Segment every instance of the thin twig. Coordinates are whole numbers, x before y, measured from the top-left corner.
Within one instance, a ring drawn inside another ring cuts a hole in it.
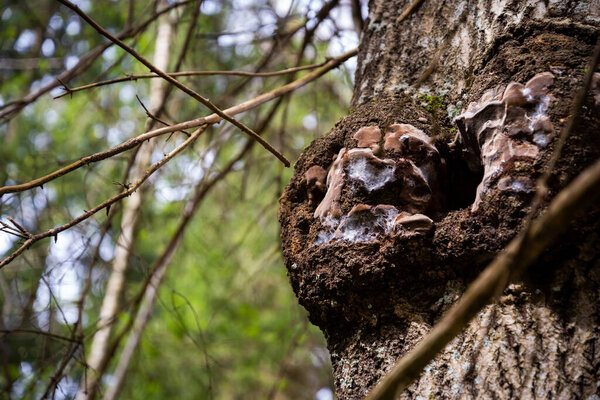
[[[181,241],[189,223],[203,200],[212,188],[232,171],[236,163],[243,159],[252,148],[255,142],[250,140],[236,157],[229,162],[221,171],[205,182],[204,179],[197,185],[193,197],[189,198],[184,207],[181,219],[166,248],[154,263],[142,287],[132,302],[131,308],[135,309],[135,318],[131,318],[128,323],[117,336],[110,349],[108,358],[113,356],[121,341],[130,330],[134,329],[134,337],[130,336],[114,373],[115,381],[112,389],[107,392],[105,397],[117,396],[132,356],[131,347],[135,348],[150,316],[146,314],[152,307],[156,291],[162,280]],[[282,102],[282,97],[273,105],[265,118],[260,122],[258,131],[262,132],[271,121]],[[102,368],[96,371],[97,377],[103,377],[110,360],[107,359]],[[129,351],[125,350],[129,347]]]
[[[101,34],[129,53],[140,62],[167,81],[175,86],[214,112],[223,119],[231,123],[244,132],[248,134],[262,145],[266,149],[278,158],[287,168],[291,165],[288,159],[249,127],[227,114],[209,100],[156,67],[132,48],[103,28],[77,6],[68,0],[57,0],[62,4],[71,9]]]
[[[141,106],[144,110],[146,115],[152,120],[166,126],[170,126],[170,124],[163,120],[152,114],[144,104],[137,94],[136,93],[136,98]],[[191,135],[187,132],[182,130],[178,131],[189,137]]]
[[[458,28],[462,26],[468,15],[468,8],[465,8],[461,14],[456,19],[452,27],[445,34],[440,44],[431,58],[427,67],[422,72],[413,85],[413,89],[418,89],[436,70],[438,68],[440,59],[449,44],[452,37],[453,39]]]
[[[114,44],[111,42],[107,42],[91,50],[80,58],[76,65],[60,74],[57,79],[51,82],[34,92],[32,92],[20,99],[8,102],[0,107],[0,119],[3,123],[7,121],[26,106],[32,103],[44,94],[61,85],[61,81],[68,82],[91,66],[94,61],[109,47]],[[118,34],[119,39],[125,39],[133,37],[144,30],[161,15],[171,10],[189,3],[195,0],[184,0],[172,4],[159,11],[154,13],[134,29],[126,29]]]
[[[197,0],[191,17],[191,21],[186,33],[186,36],[180,51],[177,61],[176,60],[174,71],[176,72],[180,72],[181,67],[185,58],[188,53],[188,49],[192,41],[193,34],[196,28],[200,13],[200,9],[203,2],[203,0]],[[168,91],[164,98],[168,97]]]
[[[0,198],[3,194],[21,192],[36,187],[41,186],[46,183],[86,165],[106,159],[135,147],[147,140],[162,135],[180,130],[195,128],[206,123],[211,125],[219,122],[223,119],[215,113],[211,115],[153,130],[130,139],[110,149],[84,157],[73,163],[42,177],[22,184],[0,187]],[[245,112],[276,98],[291,92],[318,78],[330,70],[337,67],[345,61],[357,54],[358,49],[354,49],[338,57],[333,58],[324,65],[301,78],[295,81],[263,94],[225,110],[228,115],[236,115]]]
[[[592,56],[587,67],[587,72],[584,78],[582,87],[578,92],[574,100],[570,117],[562,130],[558,140],[555,145],[553,153],[546,166],[542,175],[538,180],[536,186],[536,192],[532,202],[531,209],[525,221],[525,226],[528,226],[535,215],[541,206],[548,190],[548,182],[555,169],[567,140],[570,135],[580,113],[588,92],[590,88],[593,75],[600,60],[600,37],[597,42]]]
[[[304,18],[304,21],[295,22],[290,24],[282,24],[286,27],[277,31],[274,36],[275,40],[269,50],[259,63],[255,69],[255,72],[262,70],[278,52],[278,49],[288,45],[294,35],[303,28],[306,29],[307,23],[316,19],[318,23],[322,19],[321,16],[325,14],[325,8],[329,8],[329,3],[324,3],[313,19]],[[245,79],[233,88],[231,92],[236,93],[240,91],[251,79]],[[286,15],[284,18],[290,18],[293,7],[293,2],[291,2]]]
[[[191,134],[191,136],[173,150],[167,154],[159,161],[153,165],[133,184],[126,190],[121,192],[117,195],[101,203],[90,210],[85,212],[71,221],[60,226],[32,236],[28,239],[14,252],[9,256],[0,261],[0,269],[8,264],[27,249],[34,243],[40,240],[48,237],[55,236],[59,233],[74,226],[87,219],[101,210],[128,196],[140,187],[145,181],[151,175],[176,155],[195,141],[205,129],[199,128]]]
[[[49,382],[41,398],[42,400],[48,398],[52,390],[56,388],[62,377],[65,369],[74,356],[77,351],[82,345],[81,343],[74,343],[63,358],[55,374],[51,377]]]
[[[1,226],[0,231],[17,237],[22,239],[26,239],[30,236],[28,236],[24,234],[19,230],[13,227],[12,227],[1,221],[0,220],[0,224]]]
[[[423,0],[413,0],[403,11],[399,17],[397,18],[396,23],[400,23],[401,22],[405,19],[411,14],[412,14],[417,7],[422,1]]]
[[[33,334],[45,336],[52,338],[57,340],[70,342],[75,343],[81,343],[81,340],[63,336],[44,331],[27,329],[13,329],[15,330],[0,329],[0,333],[5,335],[12,334]]]
[[[351,10],[354,27],[358,37],[360,38],[364,27],[364,20],[362,14],[361,5],[360,0],[351,0]]]
[[[31,233],[30,233],[24,228],[10,217],[7,217],[8,220],[22,233],[27,236],[31,236]]]
[[[321,63],[289,68],[280,71],[264,72],[230,71],[185,71],[168,73],[168,75],[172,77],[193,76],[210,76],[219,75],[234,76],[257,77],[270,77],[279,76],[296,72],[314,69],[323,66],[327,61]],[[54,97],[54,100],[70,94],[84,90],[102,86],[129,81],[135,81],[139,79],[143,79],[160,78],[161,76],[152,72],[151,74],[128,75],[125,77],[117,78],[89,84],[73,88],[68,88],[68,91],[59,95]]]

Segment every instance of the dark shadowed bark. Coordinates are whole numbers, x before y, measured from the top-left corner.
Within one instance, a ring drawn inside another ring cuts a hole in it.
[[[412,1],[374,1],[365,23],[350,114],[308,148],[296,164],[295,173],[282,198],[280,216],[284,252],[291,284],[312,322],[322,329],[328,341],[339,399],[362,398],[397,360],[416,344],[503,246],[518,232],[529,209],[537,178],[544,170],[560,132],[570,114],[574,96],[582,84],[600,26],[599,1],[424,1],[401,22],[397,19]],[[494,305],[486,307],[460,336],[446,348],[400,398],[561,398],[595,398],[600,392],[600,206],[574,221],[568,232],[534,264],[522,282],[511,284]],[[600,73],[595,73],[593,86],[549,184],[549,200],[575,176],[600,156]]]

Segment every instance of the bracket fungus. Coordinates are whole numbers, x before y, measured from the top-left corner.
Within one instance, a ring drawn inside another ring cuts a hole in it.
[[[314,165],[306,171],[305,176],[307,186],[308,194],[308,198],[311,203],[315,203],[322,198],[322,194],[324,194],[326,190],[326,181],[327,171],[320,166]]]
[[[600,72],[595,72],[592,77],[591,88],[592,93],[594,98],[594,103],[596,107],[600,106]]]
[[[549,71],[535,75],[524,85],[513,82],[508,85],[503,92],[497,88],[485,92],[478,102],[469,103],[466,111],[454,119],[460,131],[458,138],[467,151],[466,158],[473,170],[483,167],[483,178],[477,189],[475,201],[470,209],[474,212],[478,210],[483,197],[494,183],[499,190],[515,192],[529,192],[533,190],[534,184],[528,176],[509,176],[514,172],[512,166],[517,162],[522,160],[533,162],[538,155],[539,149],[547,145],[554,131],[548,112],[551,103],[554,99],[549,91],[555,77]]]
[[[373,126],[362,127],[352,136],[357,146],[350,149],[342,148],[329,168],[326,181],[327,189],[322,201],[316,208],[313,216],[321,221],[321,229],[313,245],[318,245],[332,241],[340,241],[361,242],[373,240],[382,235],[401,236],[408,237],[417,234],[427,234],[433,227],[433,220],[424,214],[439,211],[440,205],[438,176],[441,165],[441,160],[438,152],[424,132],[411,125],[405,124],[393,124],[387,128],[383,137],[379,127]],[[310,191],[312,181],[317,181],[315,175],[323,167],[311,166],[305,176],[309,187],[309,198],[313,198]]]

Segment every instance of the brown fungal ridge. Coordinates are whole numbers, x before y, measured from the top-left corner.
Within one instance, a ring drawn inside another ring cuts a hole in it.
[[[370,126],[366,127],[363,127],[358,130],[353,137],[357,142],[357,148],[370,148],[374,154],[379,154],[381,148],[380,144],[381,140],[381,130],[376,126]]]
[[[554,129],[547,113],[553,98],[548,92],[553,83],[554,76],[548,71],[536,75],[524,85],[514,82],[510,83],[502,93],[498,88],[487,91],[479,101],[470,103],[466,110],[455,119],[459,132],[459,142],[468,150],[467,159],[474,170],[483,166],[484,172],[483,178],[477,189],[476,198],[470,210],[477,211],[485,194],[496,180],[499,191],[529,192],[532,185],[526,177],[510,177],[504,180],[503,176],[511,172],[510,165],[520,159],[533,160],[538,156],[539,149],[547,145]]]
[[[433,228],[433,222],[430,218],[425,215],[421,214],[411,214],[403,212],[396,218],[395,223],[395,227],[397,231],[401,229],[408,234],[424,234],[430,232]]]
[[[595,72],[592,77],[591,87],[591,91],[593,95],[594,101],[596,107],[600,106],[600,72]]]
[[[431,145],[431,139],[421,130],[409,124],[392,124],[386,131],[384,141],[384,148],[386,151],[405,152],[408,148],[411,141],[416,141],[424,144],[437,153],[437,151],[434,146]]]
[[[343,158],[346,153],[346,149],[342,148],[331,166],[327,175],[327,190],[325,196],[322,201],[315,210],[314,217],[319,218],[323,221],[329,214],[336,218],[340,217],[342,216],[340,201],[343,184],[344,175]]]
[[[432,187],[437,189],[437,177],[440,166],[439,153],[424,132],[409,124],[393,124],[386,129],[385,139],[382,139],[381,130],[376,126],[361,127],[353,136],[358,147],[350,149],[342,148],[330,167],[327,176],[327,190],[322,201],[316,208],[313,217],[320,219],[321,227],[314,245],[319,245],[333,240],[360,241],[374,240],[380,235],[398,235],[409,236],[428,233],[433,226],[433,221],[423,213],[429,208],[432,202]],[[311,202],[315,197],[310,191],[315,185],[311,186],[312,181],[319,182],[314,176],[323,177],[322,167],[311,166],[307,171],[306,178]]]

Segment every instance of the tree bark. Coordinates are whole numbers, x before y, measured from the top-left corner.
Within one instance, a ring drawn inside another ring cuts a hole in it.
[[[599,1],[423,1],[398,23],[398,18],[413,1],[373,1],[363,32],[350,114],[326,135],[312,143],[297,162],[294,175],[281,200],[280,216],[284,254],[292,287],[314,323],[324,331],[331,355],[337,394],[340,399],[362,398],[397,361],[421,339],[484,267],[521,228],[535,190],[535,181],[542,173],[571,110],[574,95],[581,86],[600,26]],[[596,207],[583,218],[577,219],[554,247],[548,250],[521,281],[510,285],[494,305],[487,306],[399,398],[490,398],[507,399],[550,398],[596,398],[600,393],[600,305],[600,207]],[[576,175],[600,156],[600,73],[595,72],[593,87],[550,181],[548,201]]]

